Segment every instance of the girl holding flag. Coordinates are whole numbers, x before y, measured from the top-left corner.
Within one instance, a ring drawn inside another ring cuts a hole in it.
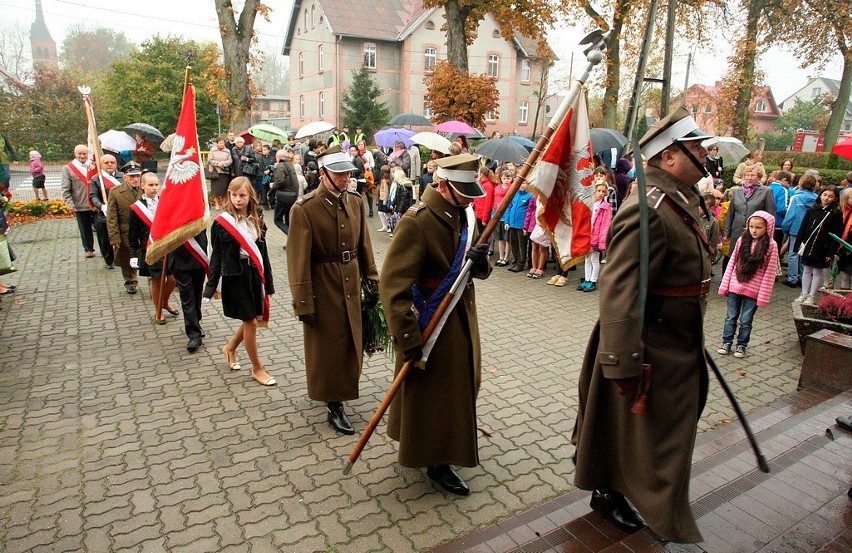
[[[229,185],[222,212],[216,218],[211,227],[212,250],[210,261],[210,275],[202,297],[209,300],[217,290],[221,277],[221,290],[223,311],[226,317],[243,321],[232,338],[222,349],[231,370],[238,370],[242,368],[236,357],[236,349],[243,342],[252,365],[252,377],[264,386],[273,386],[277,382],[265,370],[259,358],[256,335],[257,326],[267,326],[269,314],[269,298],[274,292],[272,273],[265,240],[266,228],[251,181],[245,177],[237,177]]]

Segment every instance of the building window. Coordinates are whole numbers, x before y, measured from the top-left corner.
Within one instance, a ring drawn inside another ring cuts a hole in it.
[[[521,62],[521,82],[529,82],[531,77],[531,66],[529,60],[523,59]]]
[[[815,98],[820,96],[821,94],[821,87],[813,87],[812,90],[812,97],[814,97]]]
[[[320,118],[324,117],[325,111],[324,107],[325,103],[325,101],[324,92],[320,92],[319,95],[319,116]]]
[[[300,118],[304,119],[305,115],[305,105],[304,96],[300,96],[299,99],[299,106]]]
[[[304,53],[300,52],[298,56],[298,73],[300,78],[304,76]]]
[[[364,58],[364,66],[370,69],[376,69],[377,65],[377,49],[376,44],[372,43],[364,43],[364,48],[363,52]]]
[[[424,69],[427,71],[434,71],[436,65],[436,61],[437,57],[436,48],[429,47],[425,49],[424,56]]]
[[[316,13],[315,6],[311,6],[311,28],[315,27],[316,23]]]
[[[320,44],[318,47],[318,71],[320,72],[324,71],[324,45]]]
[[[309,28],[309,13],[307,7],[305,8],[304,17],[304,25],[306,29],[306,33]]]
[[[433,114],[429,103],[429,97],[425,95],[423,105],[423,116],[427,118],[431,118]]]
[[[712,104],[707,104],[705,107],[705,113],[708,114],[712,113]]]
[[[485,115],[485,120],[491,122],[497,121],[496,120],[496,116],[494,111],[488,111]]]
[[[759,100],[756,105],[755,111],[758,112],[766,112],[766,104],[763,100]]]
[[[425,27],[428,30],[434,30],[435,28],[435,23],[432,21],[430,20],[426,22]]]
[[[500,30],[496,29],[492,32],[492,37],[496,39],[500,38],[501,36]]]
[[[497,79],[499,76],[499,56],[493,54],[488,56],[487,76]]]
[[[518,123],[525,124],[528,122],[528,102],[524,101],[525,102],[521,102],[519,110],[519,116]]]

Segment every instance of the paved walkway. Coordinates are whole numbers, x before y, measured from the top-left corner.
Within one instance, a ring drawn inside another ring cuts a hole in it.
[[[11,551],[45,550],[210,551],[423,551],[488,526],[572,491],[572,449],[568,442],[576,411],[576,380],[585,345],[597,313],[597,294],[576,292],[578,273],[572,271],[569,286],[558,289],[497,268],[491,279],[477,284],[483,349],[483,376],[478,408],[481,466],[460,471],[474,492],[466,499],[438,492],[422,471],[398,466],[395,447],[381,425],[351,474],[343,477],[340,464],[358,438],[337,435],[326,425],[324,405],[306,398],[300,326],[290,312],[282,234],[270,231],[270,249],[278,293],[273,298],[271,327],[259,335],[260,354],[280,385],[269,390],[254,383],[247,370],[230,372],[219,349],[235,329],[216,302],[204,307],[205,345],[195,354],[186,353],[181,322],[152,325],[150,294],[125,295],[119,270],[105,270],[101,258],[83,259],[74,220],[58,220],[13,227],[10,240],[20,256],[17,273],[2,278],[20,288],[0,303],[0,518],[0,549]],[[759,310],[747,358],[719,360],[747,413],[761,408],[794,392],[801,360],[789,309],[796,292],[780,285],[770,307]],[[357,430],[363,429],[391,382],[392,362],[379,354],[365,361],[360,398],[346,407]],[[699,428],[704,432],[734,418],[721,390],[714,384]],[[707,318],[708,343],[716,344],[724,316],[724,300],[712,295]],[[373,233],[380,264],[390,238]]]

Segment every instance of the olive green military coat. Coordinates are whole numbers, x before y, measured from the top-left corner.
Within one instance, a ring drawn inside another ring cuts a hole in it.
[[[388,435],[399,442],[399,461],[401,465],[413,467],[441,464],[449,464],[472,467],[478,464],[476,420],[476,400],[480,386],[481,358],[474,285],[471,280],[463,289],[463,295],[451,313],[431,352],[425,370],[413,367],[390,407],[388,427]],[[424,193],[421,202],[413,207],[401,218],[386,256],[380,280],[380,294],[388,324],[396,349],[396,373],[402,367],[403,351],[422,343],[422,337],[415,314],[412,310],[413,298],[411,287],[415,282],[422,284],[425,292],[431,292],[449,271],[459,247],[461,226],[459,210],[451,205],[433,188],[429,187]],[[477,278],[487,278],[492,268],[488,265],[470,273]]]
[[[142,196],[141,187],[134,188],[126,183],[122,183],[111,190],[108,196],[107,205],[107,229],[111,244],[121,244],[115,254],[115,263],[120,266],[128,266],[130,259],[130,248],[129,235],[131,206]]]
[[[362,279],[379,280],[360,195],[345,191],[342,196],[344,208],[340,208],[337,198],[321,184],[315,191],[298,200],[291,209],[287,248],[288,274],[294,311],[297,316],[314,314],[314,325],[303,324],[308,397],[313,400],[329,402],[358,399],[363,356],[360,289]],[[350,260],[344,261],[344,252],[353,252]]]
[[[689,508],[688,484],[698,419],[703,409],[707,391],[707,372],[704,351],[703,325],[706,297],[675,297],[655,295],[652,289],[695,285],[710,277],[710,260],[699,236],[672,207],[657,200],[658,193],[649,187],[650,259],[649,286],[644,335],[640,333],[640,315],[637,303],[639,255],[639,213],[636,195],[628,199],[617,213],[611,225],[606,267],[599,278],[600,318],[590,338],[579,380],[579,408],[572,442],[576,447],[575,484],[582,489],[614,488],[631,500],[654,533],[676,542],[697,542],[702,539]],[[648,186],[655,186],[687,211],[701,227],[698,196],[666,172],[649,166],[647,173]],[[613,380],[640,375],[643,357],[653,367],[645,417],[630,413],[632,401],[620,395]]]

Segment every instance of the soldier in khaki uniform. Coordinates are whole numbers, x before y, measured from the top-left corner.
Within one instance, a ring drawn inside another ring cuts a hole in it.
[[[653,126],[640,142],[640,150],[648,161],[647,178],[650,235],[648,295],[643,323],[637,301],[639,254],[639,210],[636,194],[627,199],[611,223],[606,268],[599,279],[600,316],[589,343],[579,379],[579,408],[572,442],[576,447],[575,483],[580,489],[593,490],[591,507],[624,532],[638,531],[644,524],[624,499],[631,500],[654,533],[673,542],[696,542],[702,539],[690,510],[688,488],[697,423],[706,401],[708,379],[704,348],[703,323],[710,278],[710,255],[700,216],[700,197],[694,184],[703,177],[706,152],[700,141],[710,137],[702,132],[683,107]],[[652,367],[647,394],[647,414],[641,416],[630,413],[640,380],[644,362]]]
[[[467,258],[472,261],[471,276],[482,279],[487,278],[491,271],[486,244],[471,247],[476,235],[475,217],[471,206],[472,200],[486,195],[478,179],[478,159],[469,153],[438,160],[433,186],[425,190],[419,203],[408,210],[397,226],[383,266],[380,282],[380,295],[397,353],[396,368],[397,373],[405,361],[418,362],[423,352],[422,332],[430,318],[430,313],[456,279]],[[427,467],[427,475],[446,491],[460,495],[469,495],[469,487],[450,465],[473,467],[479,464],[476,423],[476,400],[480,386],[481,364],[480,342],[473,281],[459,290],[460,299],[450,312],[423,368],[412,368],[390,407],[388,435],[399,442],[399,461],[402,466]]]
[[[313,400],[327,402],[329,424],[338,432],[350,435],[355,431],[344,412],[342,402],[358,398],[363,355],[360,293],[362,279],[378,286],[378,276],[369,234],[367,230],[362,199],[357,193],[346,191],[350,181],[349,172],[354,169],[348,155],[336,144],[317,157],[321,184],[315,191],[302,197],[291,209],[287,248],[288,274],[295,313],[303,324],[308,396]]]
[[[124,182],[111,190],[107,202],[107,228],[110,242],[114,249],[114,263],[121,268],[126,292],[132,295],[137,293],[137,270],[130,265],[130,249],[129,234],[131,205],[137,201],[141,195],[142,169],[140,165],[135,162],[130,162],[121,167],[124,174]]]

